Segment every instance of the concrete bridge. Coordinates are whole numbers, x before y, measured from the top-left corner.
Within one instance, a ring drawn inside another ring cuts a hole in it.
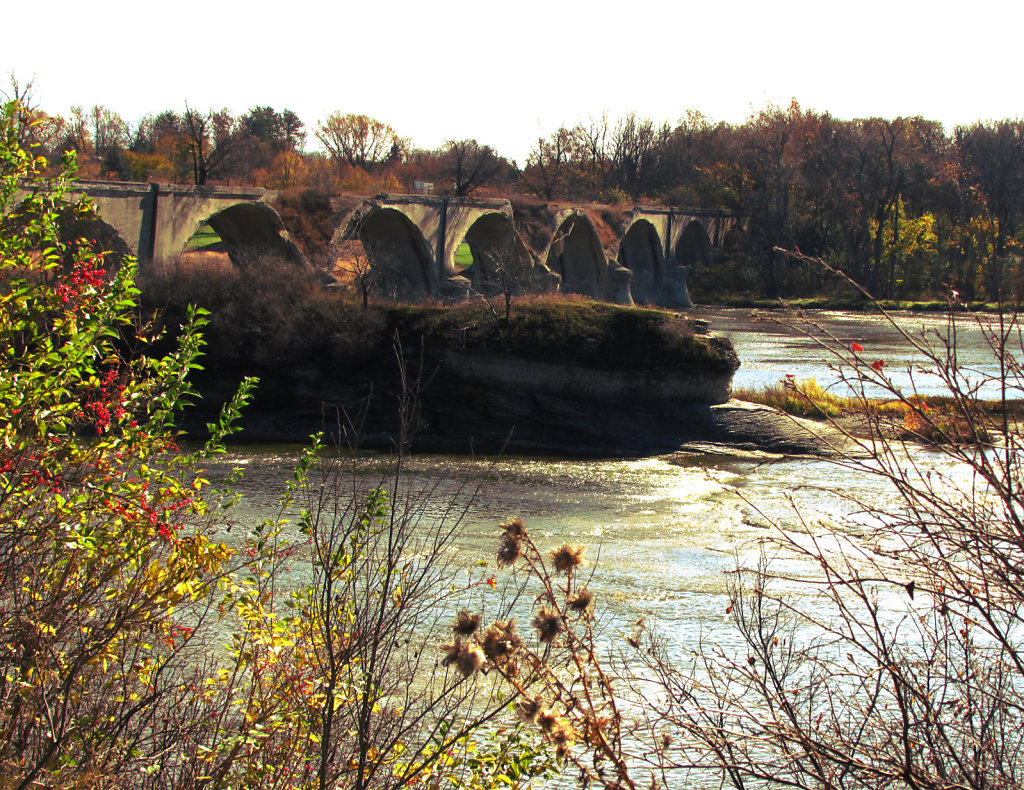
[[[560,207],[552,215],[546,247],[532,254],[521,235],[510,201],[391,195],[380,195],[363,203],[338,226],[331,245],[337,251],[345,240],[360,239],[373,264],[386,268],[397,295],[407,298],[426,295],[447,299],[463,298],[471,290],[486,294],[502,290],[510,277],[520,277],[538,290],[580,294],[623,304],[643,303],[674,307],[692,307],[686,285],[690,269],[711,263],[714,248],[720,248],[727,232],[741,223],[735,214],[705,210],[637,207],[623,214],[614,243],[604,246],[589,210],[579,206]],[[456,251],[465,242],[472,253],[473,265],[464,271],[456,265]]]
[[[383,274],[395,296],[412,300],[428,298],[457,301],[472,292],[499,293],[514,279],[529,290],[574,293],[624,304],[640,303],[676,307],[691,307],[686,285],[689,270],[711,263],[714,248],[720,248],[727,232],[741,223],[736,215],[706,210],[638,207],[619,213],[611,228],[592,207],[554,205],[546,207],[548,227],[529,246],[519,231],[530,224],[537,231],[537,220],[518,222],[509,201],[402,195],[381,195],[365,200],[338,224],[331,244],[336,258],[345,241],[361,240],[370,266]],[[91,197],[102,222],[114,231],[144,266],[176,259],[199,227],[206,223],[220,236],[233,262],[245,268],[267,253],[305,265],[305,260],[272,205],[274,193],[259,189],[77,181],[78,189]],[[456,252],[464,242],[469,247],[474,263],[466,269],[457,265]]]
[[[280,217],[267,200],[272,194],[265,190],[230,187],[198,187],[152,183],[85,181],[72,183],[72,193],[86,194],[95,206],[101,223],[111,229],[143,266],[175,260],[201,225],[207,224],[220,236],[232,261],[239,266],[251,265],[267,252],[304,265],[306,259],[289,237]]]

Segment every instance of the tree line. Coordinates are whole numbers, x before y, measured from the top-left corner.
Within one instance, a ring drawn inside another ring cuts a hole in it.
[[[951,313],[946,332],[896,330],[923,358],[903,390],[874,351],[798,318],[795,325],[815,337],[849,392],[862,434],[835,424],[835,463],[881,484],[867,501],[843,490],[833,516],[795,511],[776,522],[747,500],[764,547],[725,581],[723,618],[694,642],[680,643],[678,629],[649,612],[629,626],[612,620],[601,597],[600,571],[586,568],[584,546],[541,547],[519,518],[501,523],[491,567],[461,565],[455,541],[473,498],[469,484],[465,508],[406,469],[404,447],[417,413],[410,389],[400,394],[397,454],[377,467],[343,447],[329,454],[315,437],[272,513],[262,523],[238,512],[238,498],[210,470],[256,382],[247,378],[212,424],[208,442],[181,450],[174,419],[196,394],[188,382],[202,345],[203,315],[190,311],[175,343],[140,314],[133,266],[112,267],[82,239],[63,242],[61,216],[70,170],[48,178],[46,160],[23,149],[20,108],[0,106],[0,403],[0,655],[0,787],[184,789],[473,787],[483,789],[539,787],[560,770],[563,784],[611,789],[701,786],[983,789],[1022,787],[1024,514],[1020,423],[1006,407],[1021,397],[1021,327],[1014,315],[991,322]],[[981,333],[992,356],[974,372],[959,368],[956,333],[962,319]],[[913,377],[919,373],[945,385],[944,403],[919,397]],[[1002,394],[997,408],[978,399],[993,384]],[[512,605],[530,609],[518,628]],[[931,442],[930,458],[910,449]]]
[[[1019,301],[1024,292],[1019,235],[1024,206],[1024,120],[981,121],[948,131],[938,122],[918,117],[838,119],[826,112],[802,109],[795,101],[787,107],[766,106],[741,124],[717,123],[691,110],[675,125],[628,114],[614,121],[602,115],[538,138],[522,167],[476,139],[452,139],[436,150],[420,150],[388,124],[365,115],[336,113],[317,123],[311,132],[321,150],[305,150],[310,137],[305,123],[292,111],[258,106],[237,117],[225,110],[201,112],[189,106],[144,117],[133,126],[107,107],[74,108],[66,118],[34,110],[33,143],[54,162],[74,149],[82,177],[196,183],[230,183],[326,193],[429,192],[458,196],[495,195],[512,198],[616,204],[645,203],[730,210],[744,217],[743,229],[715,259],[716,272],[695,273],[691,281],[701,295],[736,293],[775,297],[829,293],[834,287],[820,269],[798,261],[822,256],[879,297],[906,299],[938,296],[949,286],[967,300],[1010,298]],[[799,251],[797,258],[786,257],[780,250]]]

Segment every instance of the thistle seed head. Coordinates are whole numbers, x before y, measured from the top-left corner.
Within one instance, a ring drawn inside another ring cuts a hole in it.
[[[514,517],[499,525],[501,529],[505,531],[505,534],[510,536],[517,540],[521,540],[527,537],[527,531],[525,526],[520,518]]]
[[[571,724],[565,719],[558,719],[549,732],[549,738],[551,742],[557,746],[571,746],[575,738],[575,732]]]
[[[457,638],[455,642],[442,645],[441,649],[445,651],[446,655],[442,662],[444,666],[454,665],[463,676],[467,677],[482,668],[486,660],[482,650],[476,644],[466,643]]]
[[[463,609],[457,615],[454,623],[451,628],[456,634],[464,636],[469,636],[476,632],[479,627],[481,620],[481,615],[478,613],[471,613],[467,610]]]
[[[553,642],[563,630],[563,625],[561,617],[557,611],[546,606],[537,613],[531,624],[537,629],[539,640],[543,643],[549,644]]]
[[[558,723],[558,718],[554,711],[548,709],[538,711],[536,715],[536,723],[541,730],[546,733],[550,733]]]
[[[556,570],[563,573],[567,573],[582,564],[585,546],[573,546],[567,543],[551,551],[551,558]]]
[[[584,587],[576,591],[570,598],[568,602],[568,607],[573,611],[580,614],[589,613],[593,603],[594,598],[593,594],[588,588]]]
[[[488,659],[497,664],[504,663],[521,645],[521,641],[516,631],[515,620],[505,621],[495,621],[484,633],[481,641],[484,652]]]
[[[517,561],[521,555],[521,539],[514,536],[510,533],[506,532],[502,537],[497,556],[498,567],[502,568],[513,565]]]
[[[516,710],[519,716],[526,722],[532,722],[536,720],[541,710],[541,702],[537,699],[526,697],[522,697],[516,704]]]

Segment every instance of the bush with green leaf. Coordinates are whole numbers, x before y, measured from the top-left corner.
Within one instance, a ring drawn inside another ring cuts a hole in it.
[[[213,424],[207,444],[191,453],[177,447],[174,419],[192,395],[187,376],[197,366],[204,315],[192,309],[170,354],[154,352],[167,344],[139,320],[132,266],[109,267],[89,239],[62,239],[60,214],[89,215],[86,203],[69,203],[70,157],[57,178],[45,177],[46,162],[22,149],[24,119],[10,102],[0,109],[0,526],[0,787],[235,788],[387,787],[471,780],[471,787],[522,786],[548,765],[510,746],[520,734],[487,736],[477,747],[470,735],[507,703],[455,672],[433,686],[435,654],[397,648],[416,639],[423,614],[454,589],[442,566],[457,520],[431,532],[432,565],[424,562],[417,512],[400,506],[398,482],[358,489],[341,485],[346,476],[310,451],[303,457],[274,517],[229,535],[231,494],[212,490],[201,466],[221,445],[254,383],[247,379]],[[279,574],[296,549],[309,559],[309,576],[286,587]],[[287,526],[304,502],[301,533]],[[479,706],[460,713],[457,702],[475,699]]]
[[[73,160],[53,180],[42,176],[47,163],[19,147],[19,116],[13,103],[0,110],[0,405],[5,420],[0,424],[0,731],[0,785],[14,787],[92,784],[151,767],[167,745],[158,712],[179,706],[197,668],[188,661],[190,637],[204,618],[231,556],[226,546],[209,539],[203,530],[205,481],[195,466],[198,457],[177,452],[172,417],[190,393],[186,378],[198,355],[201,317],[193,312],[174,353],[158,358],[128,352],[153,340],[136,319],[132,270],[127,266],[109,274],[87,239],[62,241],[57,230]],[[75,203],[72,210],[85,215],[89,207]]]

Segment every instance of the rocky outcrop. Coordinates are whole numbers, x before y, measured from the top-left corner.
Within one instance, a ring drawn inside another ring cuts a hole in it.
[[[728,399],[734,366],[699,365],[630,370],[545,362],[509,355],[448,351],[437,358],[427,356],[407,362],[415,393],[414,449],[421,451],[579,455],[599,456],[660,454],[707,445],[782,453],[828,455],[843,444],[841,435],[809,421],[796,419],[770,408]],[[244,438],[263,441],[304,441],[312,432],[323,429],[370,448],[390,448],[399,429],[396,417],[401,384],[398,378],[370,380],[350,377],[344,372],[306,368],[278,378],[264,376],[259,397],[243,416]],[[194,413],[187,427],[200,428],[209,415]],[[211,403],[226,395],[206,389]]]
[[[453,353],[445,357],[445,367],[470,383],[497,388],[514,388],[533,394],[541,394],[626,405],[633,402],[648,400],[667,404],[685,402],[713,404],[728,401],[734,369],[682,368],[654,367],[644,370],[597,369],[581,365],[543,362],[496,354],[484,355]]]
[[[792,455],[835,456],[845,454],[857,454],[858,448],[847,434],[828,424],[796,417],[769,406],[734,400],[696,410],[692,415],[693,437],[689,444],[704,442],[729,448]]]

